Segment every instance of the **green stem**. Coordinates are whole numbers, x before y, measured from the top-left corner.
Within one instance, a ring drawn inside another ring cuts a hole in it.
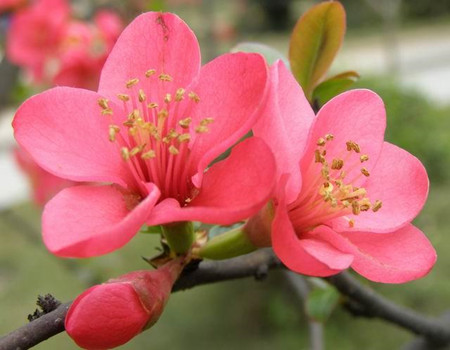
[[[215,260],[222,260],[246,254],[252,252],[258,248],[252,244],[242,226],[241,226],[214,237],[196,251],[195,254],[202,258],[205,258]]]
[[[164,235],[171,250],[177,254],[184,254],[188,252],[192,245],[195,240],[194,228],[192,222],[178,222],[173,224],[161,225],[163,235]]]

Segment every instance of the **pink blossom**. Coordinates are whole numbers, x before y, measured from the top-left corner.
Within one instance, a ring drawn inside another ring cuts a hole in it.
[[[274,208],[269,206],[265,211],[274,217],[271,228],[264,225],[260,215],[250,220],[247,229],[253,242],[258,245],[269,245],[271,240],[275,252],[286,266],[299,273],[316,276],[330,276],[350,267],[370,280],[391,283],[400,283],[419,278],[429,272],[436,259],[435,251],[424,234],[410,223],[416,216],[424,205],[428,192],[429,183],[426,172],[419,160],[404,150],[383,141],[386,121],[384,105],[379,96],[368,90],[354,90],[339,95],[326,104],[315,117],[300,87],[287,69],[280,61],[271,68],[272,89],[266,111],[254,129],[254,134],[264,139],[277,157],[278,173],[278,185]]]
[[[43,206],[55,195],[61,190],[67,187],[76,185],[76,182],[57,177],[38,166],[26,152],[19,148],[14,149],[14,155],[17,162],[29,179],[32,187],[33,199],[38,205]]]
[[[207,223],[230,224],[255,214],[269,198],[274,182],[275,161],[267,145],[259,138],[250,138],[236,145],[227,159],[210,164],[249,131],[258,115],[268,89],[266,64],[260,55],[239,53],[223,55],[200,68],[200,54],[196,37],[183,21],[173,14],[147,13],[136,18],[121,34],[102,71],[98,93],[81,89],[62,87],[52,89],[29,99],[19,108],[13,123],[16,139],[40,166],[57,176],[71,180],[104,183],[97,186],[81,185],[63,190],[48,203],[43,214],[43,239],[49,250],[58,256],[83,257],[105,254],[121,247],[131,239],[143,224],[156,225],[182,221],[201,221]]]
[[[50,56],[54,55],[58,47],[60,40],[60,36],[64,29],[70,14],[70,9],[66,0],[37,0],[30,6],[18,12],[13,16],[7,38],[7,42],[6,53],[9,60],[15,64],[25,67],[30,73],[37,83],[43,79],[44,70]]]
[[[120,18],[114,13],[107,11],[100,11],[95,17],[95,24],[81,21],[71,21],[67,26],[61,40],[58,55],[59,66],[56,74],[52,80],[54,85],[60,85],[84,88],[92,90],[97,90],[101,70],[110,52],[122,29],[122,23]]]
[[[183,266],[178,260],[174,260],[155,271],[144,270],[132,272],[115,279],[110,280],[104,284],[93,286],[78,296],[72,304],[65,319],[65,329],[72,339],[81,347],[87,349],[110,349],[121,345],[127,342],[144,330],[153,325],[160,317],[169,298],[173,284],[181,272]]]

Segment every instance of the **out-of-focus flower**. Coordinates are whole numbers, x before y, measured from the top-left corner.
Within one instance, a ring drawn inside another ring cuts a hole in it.
[[[33,199],[39,206],[43,206],[55,195],[61,190],[67,187],[73,186],[77,184],[76,182],[58,177],[46,171],[36,164],[26,152],[19,148],[15,148],[14,153],[15,159],[30,181],[32,189]]]
[[[31,98],[20,107],[13,122],[17,141],[37,162],[55,175],[75,181],[110,183],[98,186],[81,185],[63,190],[48,203],[43,213],[43,239],[50,251],[59,256],[85,257],[108,253],[122,246],[132,238],[143,224],[157,225],[183,221],[202,221],[208,223],[230,224],[255,214],[269,198],[274,184],[275,161],[267,145],[259,138],[249,138],[234,147],[229,157],[210,166],[211,162],[245,135],[253,125],[264,102],[267,88],[267,67],[261,55],[240,53],[223,55],[200,69],[200,53],[196,37],[183,21],[173,14],[147,13],[136,18],[123,32],[107,60],[102,73],[98,92],[69,88],[55,88]]]
[[[127,342],[144,330],[152,326],[160,317],[169,298],[172,287],[182,270],[183,264],[178,260],[173,260],[157,270],[151,271],[144,270],[132,272],[115,279],[110,280],[104,284],[93,286],[77,297],[70,307],[65,320],[65,329],[72,339],[81,347],[87,349],[110,349],[121,345]]]
[[[14,14],[7,35],[6,53],[9,60],[13,63],[23,67],[27,70],[36,82],[41,82],[44,76],[45,70],[52,68],[47,67],[50,58],[57,52],[61,38],[61,34],[65,32],[65,27],[68,22],[70,14],[70,9],[66,0],[36,0],[32,5],[21,10]]]
[[[278,166],[278,189],[274,202],[263,213],[250,220],[246,228],[254,244],[261,246],[272,244],[275,252],[285,265],[299,273],[316,276],[330,276],[350,267],[367,278],[377,282],[400,283],[419,278],[429,272],[436,259],[435,251],[424,234],[410,223],[423,207],[428,193],[429,183],[426,172],[419,160],[407,152],[383,140],[386,120],[383,102],[376,94],[368,90],[354,90],[339,95],[326,104],[315,117],[299,85],[281,62],[277,62],[271,69],[272,89],[266,111],[254,128],[254,134],[264,139],[275,154]],[[267,216],[273,218],[272,224],[267,225]]]
[[[62,37],[58,55],[59,65],[58,70],[53,79],[53,84],[67,86],[83,88],[93,90],[97,90],[101,70],[110,52],[122,29],[122,23],[119,17],[114,13],[107,11],[101,11],[96,15],[94,24],[80,21],[71,21],[66,28],[66,30]]]

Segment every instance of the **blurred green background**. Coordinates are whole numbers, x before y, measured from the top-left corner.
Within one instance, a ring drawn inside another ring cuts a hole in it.
[[[437,316],[450,307],[450,284],[447,277],[450,266],[450,240],[446,235],[450,225],[450,217],[446,211],[450,196],[450,107],[444,91],[450,98],[450,88],[437,80],[434,86],[439,99],[433,97],[433,91],[407,80],[419,70],[436,69],[444,60],[450,65],[447,54],[438,51],[438,57],[421,56],[411,64],[411,57],[402,57],[403,41],[422,51],[414,42],[424,36],[430,42],[450,31],[450,1],[399,1],[398,9],[391,9],[394,1],[344,0],[349,28],[343,51],[334,68],[341,71],[350,61],[363,75],[357,86],[373,89],[384,99],[388,115],[387,140],[401,146],[421,159],[428,169],[431,185],[429,200],[415,223],[427,234],[438,252],[438,261],[432,272],[424,279],[403,285],[381,285],[363,281],[388,298],[423,313]],[[303,310],[303,303],[281,271],[273,271],[265,281],[243,280],[201,287],[173,295],[160,321],[152,328],[121,348],[126,349],[262,349],[309,349],[307,320]],[[62,260],[48,254],[40,239],[39,210],[33,204],[20,202],[0,209],[0,334],[6,333],[24,324],[28,314],[34,312],[36,295],[50,293],[62,301],[70,300],[90,285],[135,269],[148,267],[141,257],[155,255],[158,242],[150,235],[139,235],[123,249],[103,257],[83,260]],[[176,12],[189,23],[200,38],[205,60],[227,50],[241,40],[265,42],[286,54],[290,30],[301,12],[311,5],[313,1],[234,1],[224,2],[203,0],[182,4],[175,2],[166,6]],[[408,332],[379,320],[355,318],[338,307],[325,325],[324,337],[326,349],[396,349],[414,338]],[[36,349],[78,349],[64,333],[36,346]],[[384,59],[380,69],[377,59],[371,65],[361,53],[375,48],[379,49]],[[20,99],[22,89],[15,89],[14,101]],[[442,65],[442,80],[449,66]],[[389,32],[396,38],[394,43],[388,41]],[[366,68],[368,64],[379,68],[372,70]],[[447,41],[437,45],[448,47]]]

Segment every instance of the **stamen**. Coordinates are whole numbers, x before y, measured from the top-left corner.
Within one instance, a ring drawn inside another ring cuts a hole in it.
[[[198,133],[205,133],[209,131],[208,127],[203,125],[201,125],[197,127],[196,126],[195,131]]]
[[[181,134],[178,136],[178,140],[180,143],[189,141],[191,139],[191,135],[188,133],[184,133],[186,134]]]
[[[148,78],[156,73],[156,70],[154,69],[150,69],[145,72],[145,76]]]
[[[326,140],[329,141],[333,140],[334,139],[334,135],[330,134],[326,134],[325,137]]]
[[[331,168],[335,170],[341,170],[344,165],[344,161],[341,159],[333,159],[332,163]]]
[[[139,79],[135,78],[133,79],[129,79],[131,80],[127,81],[126,86],[128,88],[130,88],[135,85],[139,82]]]
[[[353,228],[355,223],[353,219],[350,219],[348,222],[350,228]]]
[[[166,103],[170,103],[172,99],[172,97],[170,93],[167,93],[164,98],[164,102]]]
[[[212,123],[213,123],[214,119],[212,118],[205,118],[201,120],[200,123],[201,126],[206,126]]]
[[[146,106],[149,108],[153,109],[158,107],[158,104],[153,102],[151,103],[150,103]]]
[[[179,125],[184,129],[190,128],[189,127],[190,123],[192,122],[192,118],[188,117],[188,118],[183,119],[178,122]]]
[[[365,155],[361,155],[360,158],[360,162],[362,163],[369,160],[369,159],[368,155],[364,154]]]
[[[323,138],[319,138],[317,142],[317,145],[320,146],[324,146],[326,144],[326,140]]]
[[[357,201],[353,201],[352,204],[352,213],[355,215],[359,215],[360,213],[360,207],[358,202]]]
[[[356,153],[360,153],[360,149],[359,145],[355,142],[351,141],[347,141],[346,143],[347,147],[347,151],[352,151],[352,150],[356,152]]]
[[[138,99],[140,103],[141,101],[141,103],[145,101],[146,97],[146,96],[143,90],[141,89],[140,88],[138,95]]]
[[[382,206],[382,201],[378,200],[376,200],[372,207],[372,211],[375,212],[377,212]]]
[[[112,115],[113,113],[113,112],[111,108],[105,108],[107,109],[102,109],[101,114],[104,115]]]
[[[161,73],[159,76],[159,78],[161,81],[168,82],[172,81],[173,79],[169,74]]]
[[[184,99],[185,89],[181,88],[177,89],[175,96],[175,101],[179,102]]]
[[[124,160],[127,161],[130,159],[129,149],[126,147],[122,147],[121,150],[121,155]]]
[[[120,132],[120,128],[116,125],[110,125],[109,128],[109,141],[114,142],[116,139],[116,134]]]
[[[188,97],[193,101],[196,103],[199,103],[200,102],[200,98],[195,92],[191,91],[190,93],[189,91]]]
[[[124,102],[128,102],[130,99],[129,95],[125,94],[117,94],[117,97]]]
[[[364,176],[368,177],[370,176],[370,172],[366,169],[368,168],[363,167],[362,169],[361,167],[361,172]]]
[[[156,156],[156,154],[154,150],[150,150],[146,152],[141,155],[141,158],[145,160],[153,158],[157,157]]]
[[[103,109],[109,109],[108,103],[108,99],[104,98],[100,98],[98,101],[99,106]]]
[[[174,146],[172,144],[169,148],[169,152],[173,155],[175,155],[179,154],[179,150]]]

